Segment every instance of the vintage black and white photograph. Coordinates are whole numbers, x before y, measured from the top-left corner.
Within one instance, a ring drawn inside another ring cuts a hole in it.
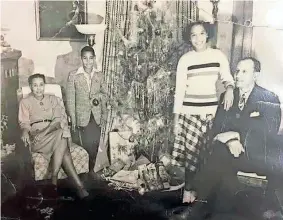
[[[79,219],[124,220],[283,220],[283,4],[282,0],[71,0],[2,0],[1,5],[1,218],[23,220]]]

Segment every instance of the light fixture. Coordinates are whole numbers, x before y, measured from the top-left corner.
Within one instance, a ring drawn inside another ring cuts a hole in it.
[[[87,35],[87,41],[89,46],[93,46],[95,43],[95,35],[99,33],[104,31],[106,29],[106,25],[104,24],[82,24],[80,25],[75,25],[76,28],[78,32],[80,32],[82,34]]]
[[[94,46],[95,42],[95,38],[96,34],[98,34],[102,32],[106,29],[106,25],[104,22],[104,18],[100,15],[95,14],[91,16],[94,19],[91,19],[92,23],[90,24],[79,24],[75,25],[76,28],[78,32],[79,32],[82,34],[87,35],[87,41],[89,46]]]

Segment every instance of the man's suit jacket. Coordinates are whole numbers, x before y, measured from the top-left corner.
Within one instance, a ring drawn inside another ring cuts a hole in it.
[[[229,131],[235,131],[240,133],[240,140],[245,149],[245,154],[248,159],[256,163],[266,164],[274,170],[278,168],[282,170],[282,158],[280,161],[280,152],[283,153],[280,138],[278,132],[280,126],[281,114],[280,103],[278,97],[271,92],[257,85],[255,85],[242,111],[238,108],[239,98],[239,90],[234,90],[234,101],[233,105],[229,111],[224,111],[223,105],[219,105],[215,118],[212,130],[212,138],[216,136],[217,134]],[[223,99],[223,94],[221,98]]]
[[[96,119],[97,124],[101,124],[102,120],[105,120],[106,116],[106,101],[107,97],[106,93],[106,89],[103,85],[103,74],[100,72],[95,72],[92,78],[91,83],[90,90],[89,90],[87,82],[84,76],[84,73],[80,73],[76,71],[74,71],[69,74],[67,85],[67,95],[66,93],[67,101],[67,106],[68,114],[70,115],[72,123],[76,124],[78,126],[87,126],[90,120],[90,116],[92,111],[95,121]],[[96,99],[100,102],[98,106],[93,106],[93,100]]]

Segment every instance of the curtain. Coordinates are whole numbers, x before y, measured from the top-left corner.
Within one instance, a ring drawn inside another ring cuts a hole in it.
[[[228,20],[241,25],[233,24],[230,22],[217,22],[217,35],[216,39],[217,43],[217,47],[226,55],[230,63],[231,70],[232,74],[235,72],[238,61],[243,58],[251,55],[252,43],[252,36],[253,28],[242,26],[249,23],[244,21],[252,21],[253,11],[253,1],[238,1],[236,0],[232,2],[225,2],[226,7],[232,7],[232,10],[230,14],[221,13],[221,11],[218,12],[217,17],[218,21],[223,21]],[[217,94],[219,95],[225,91],[223,84],[219,80],[217,83]]]
[[[120,38],[117,33],[117,29],[121,31],[125,37],[129,32],[130,26],[130,12],[133,4],[132,0],[127,1],[123,0],[108,0],[106,3],[106,20],[107,28],[105,33],[103,57],[103,64],[102,64],[104,76],[105,81],[108,86],[108,94],[110,94],[110,98],[114,98],[113,97],[116,91],[115,90],[114,82],[115,77],[121,77],[117,71],[118,65],[119,60],[117,58],[117,54],[121,46]],[[114,112],[111,108],[108,113],[107,121],[103,124],[102,129],[102,135],[104,138],[104,144],[107,145],[108,135],[112,125],[113,121],[113,116]]]
[[[231,66],[232,72],[235,72],[236,67],[239,60],[245,57],[251,56],[252,48],[252,37],[253,29],[252,27],[248,27],[237,25],[233,25],[233,37],[232,41],[231,58]],[[233,10],[233,22],[243,24],[250,24],[245,21],[252,21],[253,13],[253,1],[249,0],[250,1],[234,1]]]

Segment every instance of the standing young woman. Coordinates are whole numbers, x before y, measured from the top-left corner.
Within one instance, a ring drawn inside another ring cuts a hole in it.
[[[224,54],[219,49],[212,49],[209,44],[209,24],[204,22],[199,21],[190,24],[186,30],[185,35],[193,49],[181,57],[178,63],[176,79],[176,87],[174,105],[174,125],[175,141],[172,156],[172,166],[185,166],[186,171],[185,184],[185,189],[190,189],[190,183],[199,165],[199,155],[204,146],[202,142],[210,128],[218,105],[218,100],[216,86],[217,79],[220,79],[226,90],[225,97],[223,103],[226,111],[232,106],[234,97],[233,95],[234,83],[233,78],[230,72],[230,68],[228,60]],[[186,196],[186,190],[184,191],[183,202],[190,202],[190,198]]]

